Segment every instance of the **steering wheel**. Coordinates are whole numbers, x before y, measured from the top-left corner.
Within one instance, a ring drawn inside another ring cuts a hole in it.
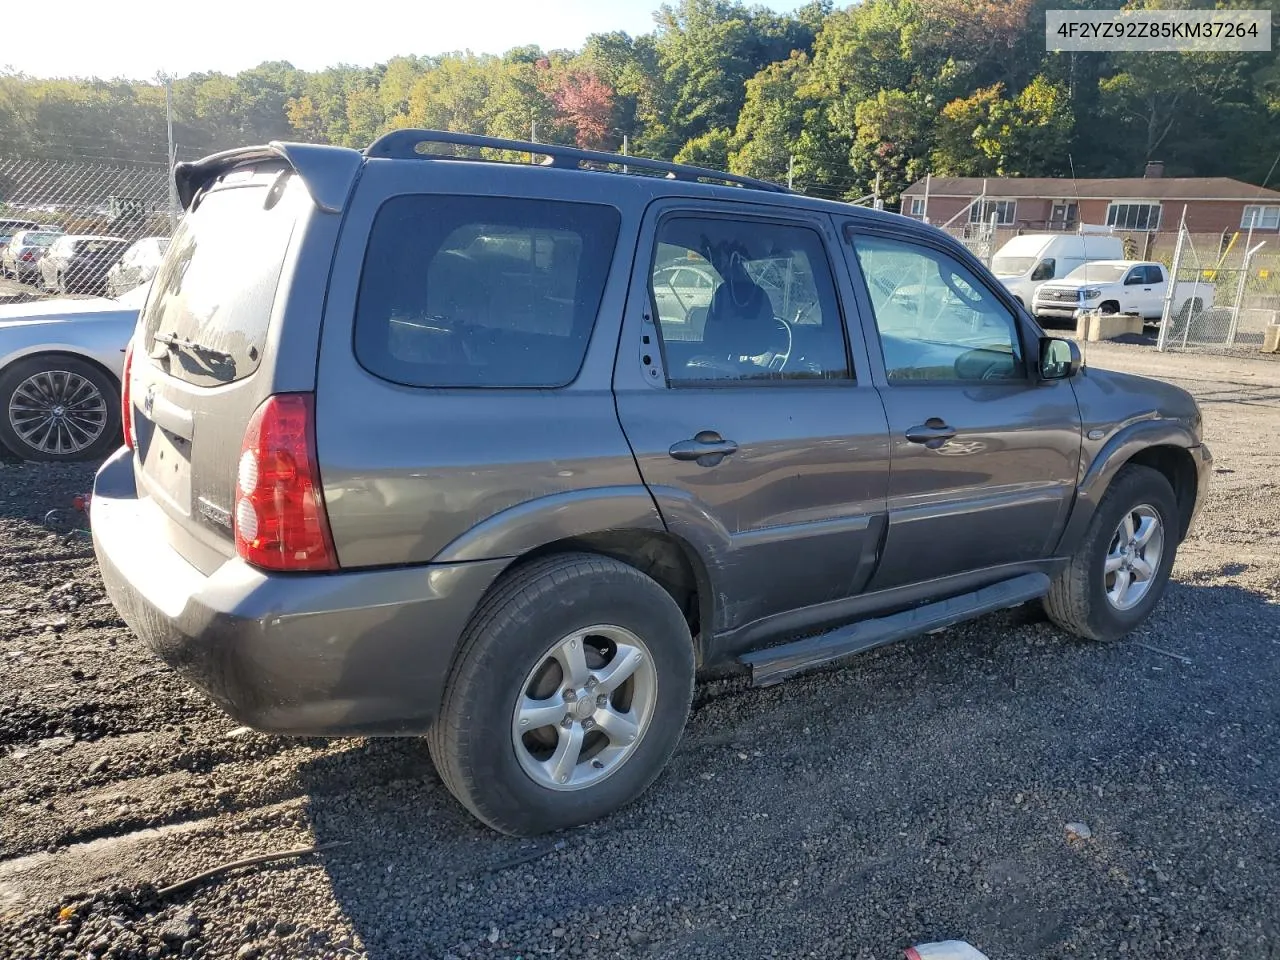
[[[774,352],[767,365],[769,370],[775,372],[782,372],[791,358],[794,345],[794,333],[790,324],[782,318],[775,316],[773,321],[781,327],[786,336],[786,349],[783,353]]]
[[[712,371],[715,376],[727,378],[740,378],[745,373],[749,374],[753,371],[759,371],[762,367],[772,372],[782,372],[790,361],[793,350],[794,338],[791,326],[781,318],[773,316],[773,323],[780,328],[786,339],[785,351],[766,350],[756,355],[731,354],[722,356],[708,355],[698,355],[686,361],[685,368]],[[741,356],[748,356],[752,362],[750,367],[744,369]],[[765,356],[769,357],[767,363],[762,361]]]

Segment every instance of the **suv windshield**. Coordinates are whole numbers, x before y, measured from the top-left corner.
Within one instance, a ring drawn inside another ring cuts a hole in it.
[[[267,336],[269,320],[284,259],[299,212],[310,200],[300,180],[277,164],[264,164],[259,167],[233,171],[204,195],[180,224],[152,284],[153,295],[145,308],[143,349],[175,377],[199,385],[213,385],[243,379],[258,368]],[[172,350],[166,340],[189,341],[203,349]]]
[[[1119,281],[1129,269],[1127,265],[1087,263],[1070,272],[1065,279],[1073,281],[1084,281],[1106,283]]]

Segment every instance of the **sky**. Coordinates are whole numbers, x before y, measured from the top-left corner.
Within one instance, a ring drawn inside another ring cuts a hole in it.
[[[340,63],[367,67],[400,54],[435,54],[457,50],[497,54],[517,46],[536,44],[545,49],[578,48],[590,33],[622,30],[634,35],[653,30],[652,14],[662,0],[359,0],[340,3],[328,0],[286,4],[267,2],[200,5],[181,0],[129,0],[124,4],[94,0],[63,0],[56,5],[57,17],[34,20],[51,34],[39,42],[29,30],[0,29],[0,67],[40,77],[70,76],[151,80],[161,71],[180,75],[206,71],[233,73],[269,60],[287,60],[300,69],[313,70]],[[784,12],[800,6],[796,0],[773,0],[765,5]]]

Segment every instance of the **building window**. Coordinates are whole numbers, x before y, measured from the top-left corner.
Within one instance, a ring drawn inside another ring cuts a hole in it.
[[[925,211],[924,198],[914,196],[910,198],[909,215],[915,217],[923,217]]]
[[[988,200],[980,203],[976,201],[972,203],[969,209],[969,223],[989,223],[993,214],[996,215],[998,224],[1009,225],[1014,223],[1016,210],[1016,200]]]
[[[1148,231],[1155,231],[1159,229],[1161,209],[1160,204],[1143,202],[1112,202],[1108,208],[1106,224],[1121,229]]]
[[[1275,230],[1280,229],[1280,206],[1245,205],[1241,222],[1241,229],[1247,229]]]

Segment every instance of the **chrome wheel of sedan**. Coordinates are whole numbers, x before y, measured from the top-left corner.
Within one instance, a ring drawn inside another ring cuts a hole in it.
[[[49,369],[34,374],[21,381],[10,395],[7,414],[10,428],[21,442],[37,452],[57,457],[69,457],[86,450],[101,438],[109,422],[108,402],[99,388],[89,379],[73,371]]]
[[[1159,514],[1151,505],[1141,504],[1125,513],[1111,540],[1104,564],[1104,588],[1109,602],[1118,610],[1128,610],[1139,604],[1149,591],[1159,569],[1164,547],[1164,528]]]
[[[540,786],[561,791],[581,789],[596,784],[618,770],[637,749],[652,719],[657,699],[657,674],[650,651],[639,637],[623,627],[602,624],[575,631],[554,644],[527,675],[512,717],[512,740],[522,770]]]

